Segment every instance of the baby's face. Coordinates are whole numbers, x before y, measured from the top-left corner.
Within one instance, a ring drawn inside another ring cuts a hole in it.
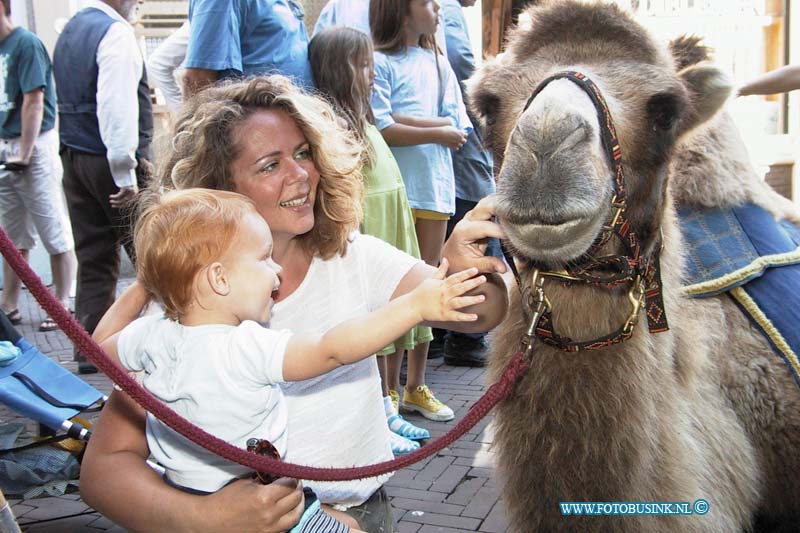
[[[233,311],[241,321],[250,320],[263,323],[269,320],[272,303],[272,294],[279,288],[281,267],[272,259],[272,238],[268,226],[261,216],[254,212],[246,216],[242,221],[234,243],[226,254],[225,266],[231,283],[230,304]]]

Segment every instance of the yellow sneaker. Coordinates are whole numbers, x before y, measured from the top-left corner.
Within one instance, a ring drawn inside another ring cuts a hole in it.
[[[412,390],[404,386],[404,393],[402,401],[402,408],[407,411],[412,411],[420,413],[426,418],[436,421],[448,421],[454,419],[454,413],[452,409],[437,399],[426,385],[421,385]]]
[[[395,413],[399,413],[399,407],[400,399],[398,391],[391,389],[389,389],[389,396],[394,407]]]

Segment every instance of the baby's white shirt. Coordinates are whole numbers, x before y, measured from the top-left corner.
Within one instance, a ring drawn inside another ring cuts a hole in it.
[[[292,333],[286,330],[271,330],[249,320],[238,326],[220,325],[184,326],[160,314],[139,318],[124,329],[119,337],[117,349],[122,365],[130,371],[139,372],[145,388],[180,415],[206,431],[238,447],[245,448],[247,440],[252,437],[270,440],[283,457],[287,446],[287,406],[278,383],[283,382],[283,362],[288,341]],[[246,474],[252,470],[210,453],[177,433],[148,413],[146,425],[147,442],[154,459],[164,467],[169,480],[178,485],[208,492],[219,490],[232,479]]]

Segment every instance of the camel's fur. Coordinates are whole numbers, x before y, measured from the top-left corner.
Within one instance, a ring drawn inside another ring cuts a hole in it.
[[[725,114],[715,118],[700,131],[688,132],[709,118],[721,104],[713,98],[704,100],[692,91],[704,84],[691,77],[706,76],[713,84],[720,80],[701,68],[676,75],[677,67],[697,68],[695,58],[678,55],[675,60],[622,11],[613,7],[563,1],[529,9],[532,25],[512,32],[506,54],[483,67],[471,84],[472,107],[483,117],[500,170],[498,181],[501,203],[525,192],[525,180],[533,180],[519,163],[519,145],[505,147],[533,87],[550,73],[569,68],[588,71],[609,102],[625,157],[630,195],[629,218],[646,245],[652,247],[660,226],[663,231],[662,274],[670,332],[650,334],[642,317],[631,340],[599,351],[571,354],[537,343],[531,368],[512,397],[497,407],[495,441],[513,531],[588,530],[651,531],[737,531],[750,528],[757,512],[789,527],[797,524],[800,495],[800,394],[788,371],[727,296],[691,300],[681,293],[682,241],[671,196],[684,203],[717,206],[752,201],[778,215],[799,221],[798,211],[760,182],[747,161],[737,134]],[[545,287],[553,306],[554,323],[560,333],[579,339],[596,338],[618,328],[628,314],[624,293],[550,283]],[[711,502],[708,515],[649,517],[562,517],[558,501],[690,501],[700,498]],[[526,325],[518,296],[512,303],[509,316],[493,338],[492,379],[497,379],[509,358],[517,351]],[[650,123],[648,98],[666,90],[675,98],[666,108],[675,110],[675,122],[666,120],[661,131]],[[535,203],[549,200],[537,197],[525,199]],[[728,94],[712,87],[713,94]]]

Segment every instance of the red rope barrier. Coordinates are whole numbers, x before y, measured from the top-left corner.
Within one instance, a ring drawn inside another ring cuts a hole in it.
[[[343,481],[376,476],[404,468],[437,452],[454,442],[481,420],[497,403],[511,393],[516,383],[528,368],[529,362],[523,358],[522,352],[517,352],[509,362],[500,380],[489,387],[485,394],[472,406],[466,416],[452,429],[443,436],[411,453],[392,460],[366,466],[346,468],[326,468],[297,465],[257,455],[232,445],[206,432],[180,416],[144,389],[125,371],[114,363],[84,329],[49,291],[23,258],[4,231],[0,227],[0,251],[39,304],[84,355],[141,406],[175,431],[211,452],[233,462],[278,476],[285,476],[308,480],[325,481]]]

